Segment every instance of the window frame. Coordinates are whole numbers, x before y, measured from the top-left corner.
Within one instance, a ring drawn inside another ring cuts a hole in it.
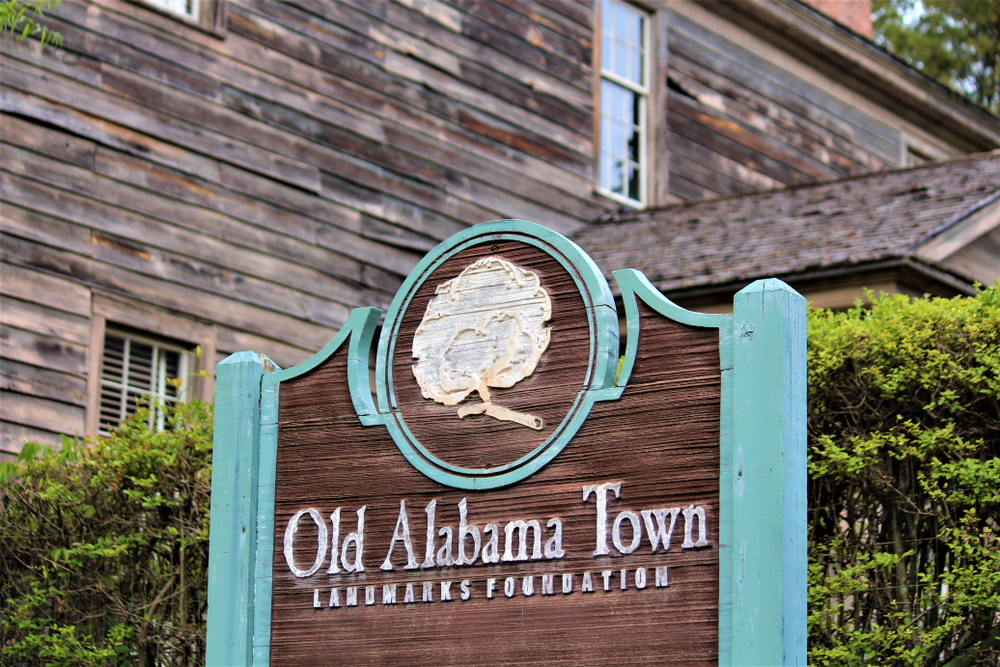
[[[159,339],[189,343],[192,349],[201,347],[201,357],[192,359],[187,372],[191,379],[186,388],[185,400],[197,399],[210,402],[214,397],[214,367],[216,355],[216,330],[214,326],[170,313],[155,307],[107,294],[94,292],[91,298],[91,325],[87,364],[87,393],[85,423],[87,436],[97,435],[100,430],[100,404],[105,336],[108,330],[114,332],[123,328],[125,333],[134,337],[147,337],[156,344],[178,347]],[[201,370],[208,372],[212,377],[198,377]]]
[[[144,7],[164,16],[213,35],[220,38],[224,38],[226,34],[228,7],[228,0],[198,0],[198,16],[179,13],[170,9],[155,0],[127,0],[132,3]]]
[[[124,340],[122,367],[123,381],[108,380],[104,375],[106,355],[102,354],[100,377],[101,390],[98,408],[98,432],[103,435],[107,434],[108,429],[103,428],[108,422],[101,419],[105,390],[110,387],[120,396],[121,408],[126,414],[118,418],[118,424],[129,416],[125,405],[135,390],[152,397],[156,402],[164,404],[185,402],[188,398],[194,375],[192,368],[198,364],[193,350],[194,346],[187,346],[162,340],[122,327],[106,326],[102,350],[106,353],[108,336],[112,336]],[[147,391],[145,387],[137,387],[131,380],[129,372],[130,349],[133,343],[137,343],[149,346],[154,350],[151,362],[151,375],[156,384]],[[177,375],[183,382],[177,389],[176,396],[168,396],[167,380],[172,379],[165,376],[163,352],[175,352],[178,356]],[[164,412],[157,407],[150,413],[149,429],[164,430]]]
[[[660,13],[653,8],[640,3],[621,0],[597,0],[595,14],[594,67],[595,77],[594,96],[595,100],[594,141],[595,167],[595,191],[603,196],[636,209],[642,209],[651,205],[653,158],[651,146],[659,146],[651,119],[650,104],[659,104],[654,75],[654,60],[658,72],[662,55],[653,45],[653,27]],[[633,199],[602,187],[601,180],[602,144],[603,139],[601,127],[604,114],[602,94],[603,83],[605,79],[640,96],[640,134],[638,167],[639,171],[639,199]],[[607,6],[615,3],[621,4],[643,15],[643,51],[642,78],[644,85],[640,86],[625,80],[604,68],[603,39],[603,14]]]

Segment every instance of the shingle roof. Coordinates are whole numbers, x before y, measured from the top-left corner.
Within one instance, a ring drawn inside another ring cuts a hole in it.
[[[573,237],[609,275],[612,269],[633,268],[641,270],[662,291],[672,291],[747,281],[767,276],[801,275],[841,266],[861,265],[888,259],[912,257],[915,246],[961,220],[992,198],[1000,196],[1000,150],[945,161],[818,184],[683,205],[606,215]]]

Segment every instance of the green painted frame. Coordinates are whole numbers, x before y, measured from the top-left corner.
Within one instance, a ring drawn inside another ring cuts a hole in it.
[[[594,400],[617,400],[626,386],[634,366],[640,334],[639,299],[663,316],[687,325],[718,328],[722,385],[720,424],[720,545],[719,666],[806,664],[806,486],[805,300],[780,280],[759,280],[735,295],[733,315],[703,314],[681,308],[662,295],[640,271],[628,269],[613,272],[621,291],[627,326],[625,358],[616,379],[616,346],[599,349],[608,363],[595,369],[590,388]],[[348,386],[359,420],[370,425],[385,423],[369,387],[368,358],[381,311],[372,307],[355,309],[337,335],[317,354],[293,368],[281,371],[265,357],[248,352],[236,353],[219,364],[217,377],[214,470],[232,470],[232,475],[214,475],[210,543],[207,666],[265,667],[269,664],[271,582],[274,539],[274,492],[277,443],[277,412],[280,382],[312,370],[348,342]],[[417,284],[415,275],[427,275],[434,260],[476,235],[471,228],[449,240],[417,267],[392,304]],[[479,225],[493,234],[511,234],[509,223],[517,222],[518,233],[563,238],[558,234],[522,220]],[[379,344],[379,358],[384,360],[389,348],[385,328]],[[593,262],[580,250],[588,265]]]
[[[398,291],[386,315],[376,359],[377,412],[357,411],[364,424],[385,426],[399,449],[410,463],[428,477],[447,486],[473,490],[485,490],[510,485],[526,478],[548,463],[566,446],[582,425],[596,401],[617,399],[621,392],[613,391],[619,343],[617,312],[611,290],[599,268],[580,247],[562,235],[534,223],[521,220],[501,220],[474,226],[454,235],[433,249],[413,270]],[[587,308],[591,339],[590,362],[584,388],[563,420],[546,441],[522,458],[504,465],[487,469],[467,469],[451,465],[434,457],[410,432],[396,407],[392,384],[391,363],[401,318],[414,294],[433,271],[455,254],[470,247],[494,243],[503,240],[517,240],[537,247],[556,259],[573,277]]]

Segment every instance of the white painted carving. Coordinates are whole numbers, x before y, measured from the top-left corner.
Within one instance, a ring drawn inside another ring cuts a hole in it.
[[[708,546],[709,542],[707,540],[706,513],[703,507],[692,505],[682,511],[685,519],[685,538],[681,548],[686,549]],[[699,519],[699,538],[697,542],[692,542],[692,530],[693,518],[696,514]]]
[[[610,482],[597,485],[583,485],[583,502],[587,501],[591,493],[595,494],[597,502],[596,548],[593,556],[608,555],[610,551],[607,542],[607,490],[613,491],[616,498],[620,496],[622,482]]]
[[[289,521],[284,534],[283,545],[283,550],[287,565],[294,576],[300,578],[312,576],[321,566],[325,559],[327,552],[327,543],[328,535],[324,520],[321,514],[313,507],[296,512]],[[297,532],[300,519],[307,513],[318,527],[318,535],[317,554],[314,562],[310,568],[306,570],[296,567],[294,555],[294,537]]]
[[[638,514],[630,511],[622,511],[616,518],[613,524],[612,538],[615,547],[621,554],[629,554],[635,551],[639,547],[641,540],[641,528]],[[621,532],[621,526],[624,520],[628,520],[631,525],[632,539],[627,547],[623,542]]]
[[[413,371],[424,397],[448,406],[459,404],[475,391],[483,402],[461,406],[458,410],[459,418],[475,414],[485,414],[496,419],[520,424],[536,430],[543,428],[543,421],[540,417],[518,412],[493,404],[489,388],[508,388],[533,373],[550,340],[550,329],[544,325],[552,316],[551,300],[536,274],[497,257],[488,257],[472,263],[456,277],[438,286],[414,335],[412,354],[417,361]]]

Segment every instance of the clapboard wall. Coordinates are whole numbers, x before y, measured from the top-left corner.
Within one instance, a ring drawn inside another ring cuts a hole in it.
[[[1,455],[18,451],[24,437],[54,442],[56,433],[82,434],[95,426],[91,410],[104,326],[125,325],[204,349],[203,369],[236,350],[265,352],[286,368],[325,345],[355,306],[387,306],[404,277],[427,249],[468,225],[498,218],[524,218],[569,234],[618,206],[594,193],[594,4],[587,0],[232,0],[218,32],[191,27],[136,0],[67,0],[45,20],[64,40],[61,50],[2,37],[2,235],[0,250]],[[655,24],[667,46],[667,64],[650,118],[666,134],[669,201],[702,199],[874,170],[899,163],[902,138],[885,113],[873,114],[746,47],[732,20],[724,31],[690,13],[699,6],[662,1]],[[202,382],[195,393],[210,399],[211,382]]]
[[[413,2],[293,0],[229,2],[225,35],[211,35],[143,6],[119,0],[66,1],[47,21],[65,40],[60,50],[3,38],[2,450],[17,452],[23,436],[52,441],[55,432],[83,434],[95,299],[113,306],[107,323],[129,316],[130,304],[153,318],[191,320],[190,330],[209,329],[217,352],[205,367],[233,350],[259,349],[284,366],[299,362],[328,341],[354,306],[387,306],[402,279],[426,250],[469,224],[505,217],[533,219],[568,233],[611,207],[592,192],[591,7],[575,2]]]
[[[821,87],[789,73],[746,48],[715,33],[680,14],[671,11],[668,32],[668,93],[670,193],[686,201],[758,191],[864,173],[899,165],[904,149],[900,130],[853,107]]]

